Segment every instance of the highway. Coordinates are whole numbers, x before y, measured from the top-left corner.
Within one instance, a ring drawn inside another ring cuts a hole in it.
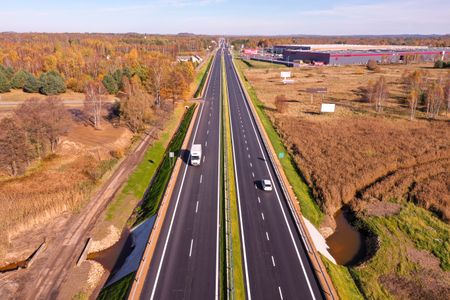
[[[240,225],[246,294],[248,299],[323,299],[320,287],[308,258],[299,233],[291,215],[285,198],[280,186],[257,128],[236,73],[230,54],[226,51],[225,58],[226,70],[229,93],[231,126],[235,172],[237,183],[237,194]],[[274,191],[263,191],[259,183],[264,179],[272,180]]]
[[[221,147],[220,143],[221,131],[221,49],[219,49],[211,67],[211,76],[205,91],[204,101],[200,105],[189,144],[189,148],[194,144],[202,144],[202,163],[198,166],[191,166],[187,163],[189,154],[184,153],[184,163],[181,168],[161,231],[152,260],[149,271],[146,276],[141,299],[219,299],[219,265],[220,255],[219,251],[220,201],[222,185],[220,178],[221,163],[220,159]]]

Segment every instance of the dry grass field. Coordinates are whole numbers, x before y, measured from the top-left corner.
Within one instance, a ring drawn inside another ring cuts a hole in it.
[[[450,76],[449,71],[432,69],[430,65],[397,65],[381,66],[380,72],[370,71],[364,66],[327,67],[284,69],[293,72],[294,83],[286,85],[281,83],[279,67],[259,63],[256,68],[238,61],[239,66],[254,89],[265,110],[293,157],[319,205],[326,214],[321,227],[334,227],[333,215],[341,206],[348,205],[355,215],[354,225],[375,234],[376,238],[371,257],[360,266],[354,266],[349,269],[362,294],[371,299],[399,298],[428,299],[441,299],[450,292],[449,282],[450,260],[450,198],[450,119],[444,108],[436,120],[426,120],[423,108],[419,108],[416,120],[410,121],[405,89],[402,79],[403,73],[418,70],[427,72],[429,79]],[[381,75],[385,76],[390,93],[382,113],[376,113],[374,105],[364,100],[364,90],[370,82],[375,82]],[[324,103],[335,103],[337,107],[335,114],[320,114],[321,95],[315,95],[312,102],[306,88],[327,87],[329,92],[323,98]],[[275,97],[283,94],[287,100],[284,111],[280,112],[275,107]],[[423,276],[418,274],[433,274],[433,276]]]
[[[19,249],[18,245],[22,244],[20,236],[24,233],[28,234],[31,229],[46,224],[62,214],[76,212],[89,198],[90,194],[104,173],[110,170],[117,161],[117,157],[111,157],[111,151],[125,151],[129,145],[132,135],[130,131],[124,127],[116,128],[105,122],[101,130],[96,130],[92,127],[75,123],[70,132],[62,140],[56,153],[45,159],[34,163],[24,176],[13,178],[0,175],[0,230],[1,234],[0,253],[0,266],[12,261],[22,255],[29,255],[29,250]],[[29,249],[43,241],[46,231],[33,233],[33,242],[26,245]]]

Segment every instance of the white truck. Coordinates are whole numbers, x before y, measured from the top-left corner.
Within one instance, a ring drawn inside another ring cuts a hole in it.
[[[202,148],[201,144],[193,144],[191,149],[191,153],[190,159],[191,165],[196,166],[200,165],[201,161],[202,153]]]

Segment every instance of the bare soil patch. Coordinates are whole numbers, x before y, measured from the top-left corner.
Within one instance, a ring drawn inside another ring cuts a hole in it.
[[[380,277],[380,281],[389,291],[393,295],[398,299],[445,299],[450,293],[450,273],[441,270],[439,266],[439,260],[437,259],[427,251],[422,251],[411,247],[407,249],[407,256],[410,261],[417,265],[417,269],[412,272],[409,276],[399,276],[396,274],[391,274]]]

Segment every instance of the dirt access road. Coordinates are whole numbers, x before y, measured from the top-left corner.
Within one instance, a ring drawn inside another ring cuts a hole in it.
[[[18,270],[1,277],[0,281],[7,280],[18,286],[16,293],[4,294],[5,290],[0,287],[0,291],[6,298],[23,299],[53,299],[58,298],[59,288],[66,277],[71,268],[75,267],[76,262],[95,223],[106,207],[111,200],[132,171],[142,158],[151,140],[151,133],[145,137],[132,154],[131,154],[124,160],[91,200],[79,213],[71,216],[69,220],[63,224],[56,236],[47,242],[47,247],[44,251],[35,261],[29,269]]]

